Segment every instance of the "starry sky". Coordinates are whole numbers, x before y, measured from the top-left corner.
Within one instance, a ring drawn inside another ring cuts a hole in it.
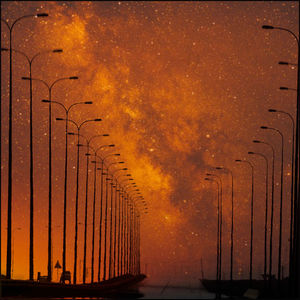
[[[217,185],[204,180],[206,172],[220,175],[223,183],[224,221],[224,277],[229,275],[229,262],[231,211],[231,182],[228,174],[213,168],[223,165],[234,173],[235,224],[235,256],[234,277],[244,278],[248,277],[250,225],[251,172],[247,164],[236,164],[235,159],[249,160],[254,166],[254,259],[253,276],[258,278],[263,271],[263,259],[265,168],[261,158],[247,155],[248,151],[260,152],[271,158],[271,153],[267,146],[252,144],[253,138],[265,141],[275,146],[275,223],[274,244],[278,244],[278,232],[280,184],[280,137],[271,131],[259,129],[261,125],[278,128],[284,135],[283,234],[283,258],[285,275],[287,267],[292,136],[291,122],[285,114],[267,112],[271,108],[286,111],[295,117],[296,93],[292,91],[279,91],[280,86],[296,87],[297,67],[279,65],[278,61],[297,62],[297,47],[294,39],[285,31],[260,29],[263,24],[285,27],[298,34],[298,2],[294,1],[137,1],[56,1],[1,1],[1,17],[9,23],[23,15],[47,12],[50,17],[25,19],[15,26],[13,34],[13,49],[24,52],[30,57],[41,51],[63,48],[63,53],[42,54],[33,62],[32,76],[50,83],[59,78],[78,75],[79,80],[60,82],[53,88],[52,99],[62,102],[67,106],[79,101],[93,101],[93,105],[73,107],[69,117],[77,122],[100,117],[103,122],[87,124],[82,130],[84,136],[107,133],[111,136],[93,141],[94,147],[113,142],[146,200],[149,213],[142,217],[142,272],[147,267],[148,274],[153,281],[161,281],[174,273],[182,283],[187,278],[199,278],[201,257],[206,277],[215,277],[217,214]],[[22,55],[14,52],[13,59],[13,238],[14,248],[13,277],[27,279],[29,263],[29,84],[20,77],[29,75],[28,64]],[[35,278],[38,271],[45,275],[47,271],[48,137],[48,105],[40,101],[49,97],[46,88],[38,82],[34,82],[33,91],[35,234]],[[64,125],[54,119],[65,115],[60,107],[53,106],[53,228],[53,262],[61,261],[63,210]],[[1,52],[2,114],[2,272],[5,272],[7,190],[9,61],[8,52]],[[67,269],[73,269],[73,258],[75,199],[76,154],[75,138],[69,137],[69,168],[67,248]],[[84,194],[84,156],[81,152],[80,220],[83,224]],[[1,47],[9,48],[9,36],[6,26],[1,26]],[[89,199],[89,221],[92,214],[92,199]],[[83,226],[79,226],[79,236],[83,239]],[[274,251],[274,267],[277,259],[277,247]],[[81,243],[78,255],[82,257],[83,247]],[[91,228],[89,228],[89,245],[91,240]],[[106,155],[110,150],[102,150]]]

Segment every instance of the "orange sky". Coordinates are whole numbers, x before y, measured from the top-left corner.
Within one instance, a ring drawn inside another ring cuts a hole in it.
[[[277,2],[218,1],[174,2],[78,1],[74,2],[30,1],[1,1],[2,17],[10,23],[21,15],[47,12],[50,17],[43,19],[26,19],[14,28],[13,48],[24,52],[30,57],[40,51],[62,47],[63,53],[40,56],[33,64],[33,77],[52,82],[58,78],[78,75],[80,80],[60,82],[53,90],[52,99],[60,101],[67,105],[80,101],[94,101],[92,106],[73,108],[69,117],[77,122],[92,118],[102,117],[102,123],[88,124],[81,132],[88,137],[97,134],[109,133],[110,137],[93,141],[93,147],[113,142],[147,202],[149,213],[142,218],[142,271],[148,263],[148,270],[158,281],[183,266],[177,276],[184,278],[184,271],[196,278],[200,277],[199,262],[203,257],[205,274],[215,277],[216,233],[216,186],[204,180],[205,173],[214,172],[222,176],[224,200],[224,273],[228,277],[229,266],[229,238],[231,207],[229,176],[213,170],[214,166],[225,166],[233,171],[235,183],[236,222],[234,276],[248,276],[248,266],[250,219],[250,171],[247,166],[235,164],[234,159],[247,159],[255,165],[255,179],[254,276],[259,277],[263,270],[264,182],[265,171],[260,158],[249,157],[248,150],[272,155],[265,146],[252,144],[252,139],[261,139],[273,144],[276,150],[275,181],[275,245],[278,240],[278,210],[280,186],[280,138],[270,132],[259,129],[260,125],[274,126],[285,134],[284,171],[284,235],[283,258],[286,268],[290,179],[291,127],[289,120],[283,115],[268,113],[270,107],[295,114],[296,93],[277,90],[279,86],[296,87],[296,68],[278,65],[279,59],[296,63],[296,43],[287,33],[276,31],[265,31],[260,28],[264,23],[288,28],[298,34],[298,3],[291,1]],[[13,132],[13,192],[14,278],[27,278],[29,250],[29,85],[19,78],[28,75],[28,67],[23,57],[16,53],[14,57]],[[34,83],[34,102],[35,248],[35,278],[38,271],[47,274],[47,259],[48,127],[48,106],[39,100],[47,98],[47,92],[42,84]],[[53,221],[56,227],[53,236],[53,262],[61,261],[64,154],[64,125],[53,120]],[[6,241],[8,107],[8,53],[2,53],[2,142],[2,269],[5,273]],[[73,269],[73,255],[76,148],[74,138],[70,136],[69,155],[68,225],[67,269]],[[85,166],[81,155],[80,220],[83,224]],[[8,30],[2,25],[1,34],[2,47],[8,47]],[[59,107],[53,105],[53,117],[64,117]],[[92,212],[92,180],[90,181],[89,220]],[[81,242],[79,256],[84,251]],[[79,232],[82,240],[83,225]],[[274,253],[277,260],[277,248]]]

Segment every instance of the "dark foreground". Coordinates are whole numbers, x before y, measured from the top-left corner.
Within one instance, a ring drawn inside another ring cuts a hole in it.
[[[262,280],[252,280],[251,282],[248,280],[233,280],[232,282],[229,280],[224,280],[218,281],[214,280],[202,279],[201,281],[203,285],[209,292],[223,294],[232,297],[245,297],[254,299],[258,298],[263,299],[279,299],[277,298],[286,299],[292,299],[289,294],[289,283],[287,279],[282,280],[279,286],[278,280],[274,279],[270,282]]]
[[[138,298],[144,296],[135,289],[128,289],[141,281],[147,277],[143,274],[135,276],[126,275],[99,283],[89,284],[66,284],[54,283],[38,282],[19,280],[12,280],[2,279],[0,283],[0,297],[15,297],[19,296],[26,297],[55,297],[59,298],[66,297],[83,297],[128,298]]]

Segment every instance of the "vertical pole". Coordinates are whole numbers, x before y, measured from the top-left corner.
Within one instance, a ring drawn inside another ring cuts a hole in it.
[[[95,282],[94,281],[94,259],[95,241],[95,212],[96,194],[96,170],[97,166],[96,165],[96,161],[94,164],[94,188],[93,211],[93,225],[92,242],[92,255],[91,278],[91,283]]]
[[[32,62],[31,60],[29,65],[30,77],[30,238],[29,269],[29,280],[33,280],[34,275],[33,256],[33,251],[34,251],[33,247],[34,223],[34,201],[33,196],[34,198],[33,181],[33,123],[32,125],[33,120],[33,116],[32,115],[33,111],[32,86]]]
[[[113,277],[117,276],[116,275],[117,259],[116,255],[117,249],[117,230],[117,198],[118,200],[117,185],[116,188],[115,196],[114,211],[115,215],[114,220],[114,255],[113,272]]]
[[[113,240],[113,232],[112,228],[113,224],[113,182],[111,182],[111,188],[110,211],[110,235],[109,252],[109,268],[108,266],[109,272],[109,279],[113,278],[112,277],[112,261],[113,257],[112,252]]]
[[[75,211],[75,234],[74,253],[74,266],[73,283],[76,284],[77,280],[77,250],[78,230],[78,201],[79,181],[79,156],[80,152],[79,139],[79,133],[80,131],[78,126],[77,137],[77,166],[76,185],[76,192]]]
[[[101,261],[102,253],[101,249],[102,243],[102,219],[103,211],[102,213],[103,199],[103,159],[101,162],[101,184],[100,201],[100,212],[99,229],[99,255],[98,272],[98,282],[100,282],[101,270]]]
[[[49,134],[48,132],[49,140],[49,158],[48,156],[49,162],[48,161],[49,167],[49,173],[48,177],[49,183],[48,208],[48,264],[47,268],[48,274],[48,281],[52,281],[52,137],[51,139],[52,131],[52,115],[51,94],[51,88],[49,88],[49,121],[48,119],[49,125]]]
[[[105,225],[104,248],[104,267],[103,276],[103,280],[106,280],[106,275],[107,257],[107,225],[108,207],[108,180],[106,180],[105,198],[105,217],[104,219]],[[107,171],[108,173],[108,170]]]
[[[86,260],[87,242],[87,219],[88,201],[88,187],[89,169],[89,142],[87,142],[87,146],[86,161],[86,190],[85,209],[85,222],[84,241],[84,253],[83,272],[83,282],[85,285],[86,281]]]
[[[66,221],[67,201],[67,178],[68,158],[68,120],[68,111],[66,111],[66,126],[65,131],[66,129],[65,136],[65,169],[64,188],[64,207],[63,226],[63,247],[62,270],[63,278],[66,271]]]
[[[9,51],[10,62],[9,85],[9,136],[8,159],[8,195],[7,226],[7,248],[6,271],[6,278],[11,280],[11,249],[12,235],[11,237],[12,231],[12,28],[10,28],[10,37],[9,42],[10,46]]]

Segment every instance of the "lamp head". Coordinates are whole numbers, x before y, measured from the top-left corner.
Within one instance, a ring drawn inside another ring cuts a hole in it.
[[[9,49],[7,48],[2,48],[1,46],[1,51],[9,51]]]
[[[216,167],[216,169],[221,170],[224,168],[222,167]]]
[[[103,134],[102,136],[106,137],[110,135],[108,134]]]
[[[264,25],[263,24],[262,29],[274,29],[274,27],[270,25]]]
[[[116,153],[118,154],[114,154],[114,156],[120,156],[120,154]]]
[[[36,17],[46,17],[50,16],[46,13],[40,13],[36,14]]]
[[[75,135],[75,133],[71,132],[66,133],[69,135]]]
[[[97,118],[93,120],[97,122],[98,121],[102,121],[102,119],[101,118]]]
[[[68,78],[71,80],[77,80],[79,78],[76,76],[72,76]]]
[[[54,53],[62,53],[63,51],[63,49],[55,49],[51,51]]]
[[[241,160],[240,159],[236,159],[235,162],[241,162]]]
[[[85,101],[84,104],[93,104],[93,102],[91,101]]]
[[[277,112],[277,110],[275,109],[270,109],[267,111],[272,112]]]
[[[49,100],[44,99],[42,100],[41,101],[41,102],[48,103],[52,102]]]
[[[250,151],[247,153],[251,155],[252,154],[254,154],[254,152]]]
[[[57,121],[62,121],[66,119],[60,118],[56,118]]]
[[[289,63],[288,62],[280,61],[279,60],[278,64],[283,65],[288,65]]]
[[[266,126],[262,126],[259,128],[264,129],[268,129],[268,127]]]
[[[278,89],[283,90],[288,90],[288,87],[284,87],[282,86]]]
[[[110,145],[107,146],[109,147],[115,147],[115,145],[114,144],[110,144]]]
[[[30,80],[30,77],[21,77],[22,80]]]
[[[262,142],[258,140],[254,140],[251,142],[256,143],[260,143]]]

